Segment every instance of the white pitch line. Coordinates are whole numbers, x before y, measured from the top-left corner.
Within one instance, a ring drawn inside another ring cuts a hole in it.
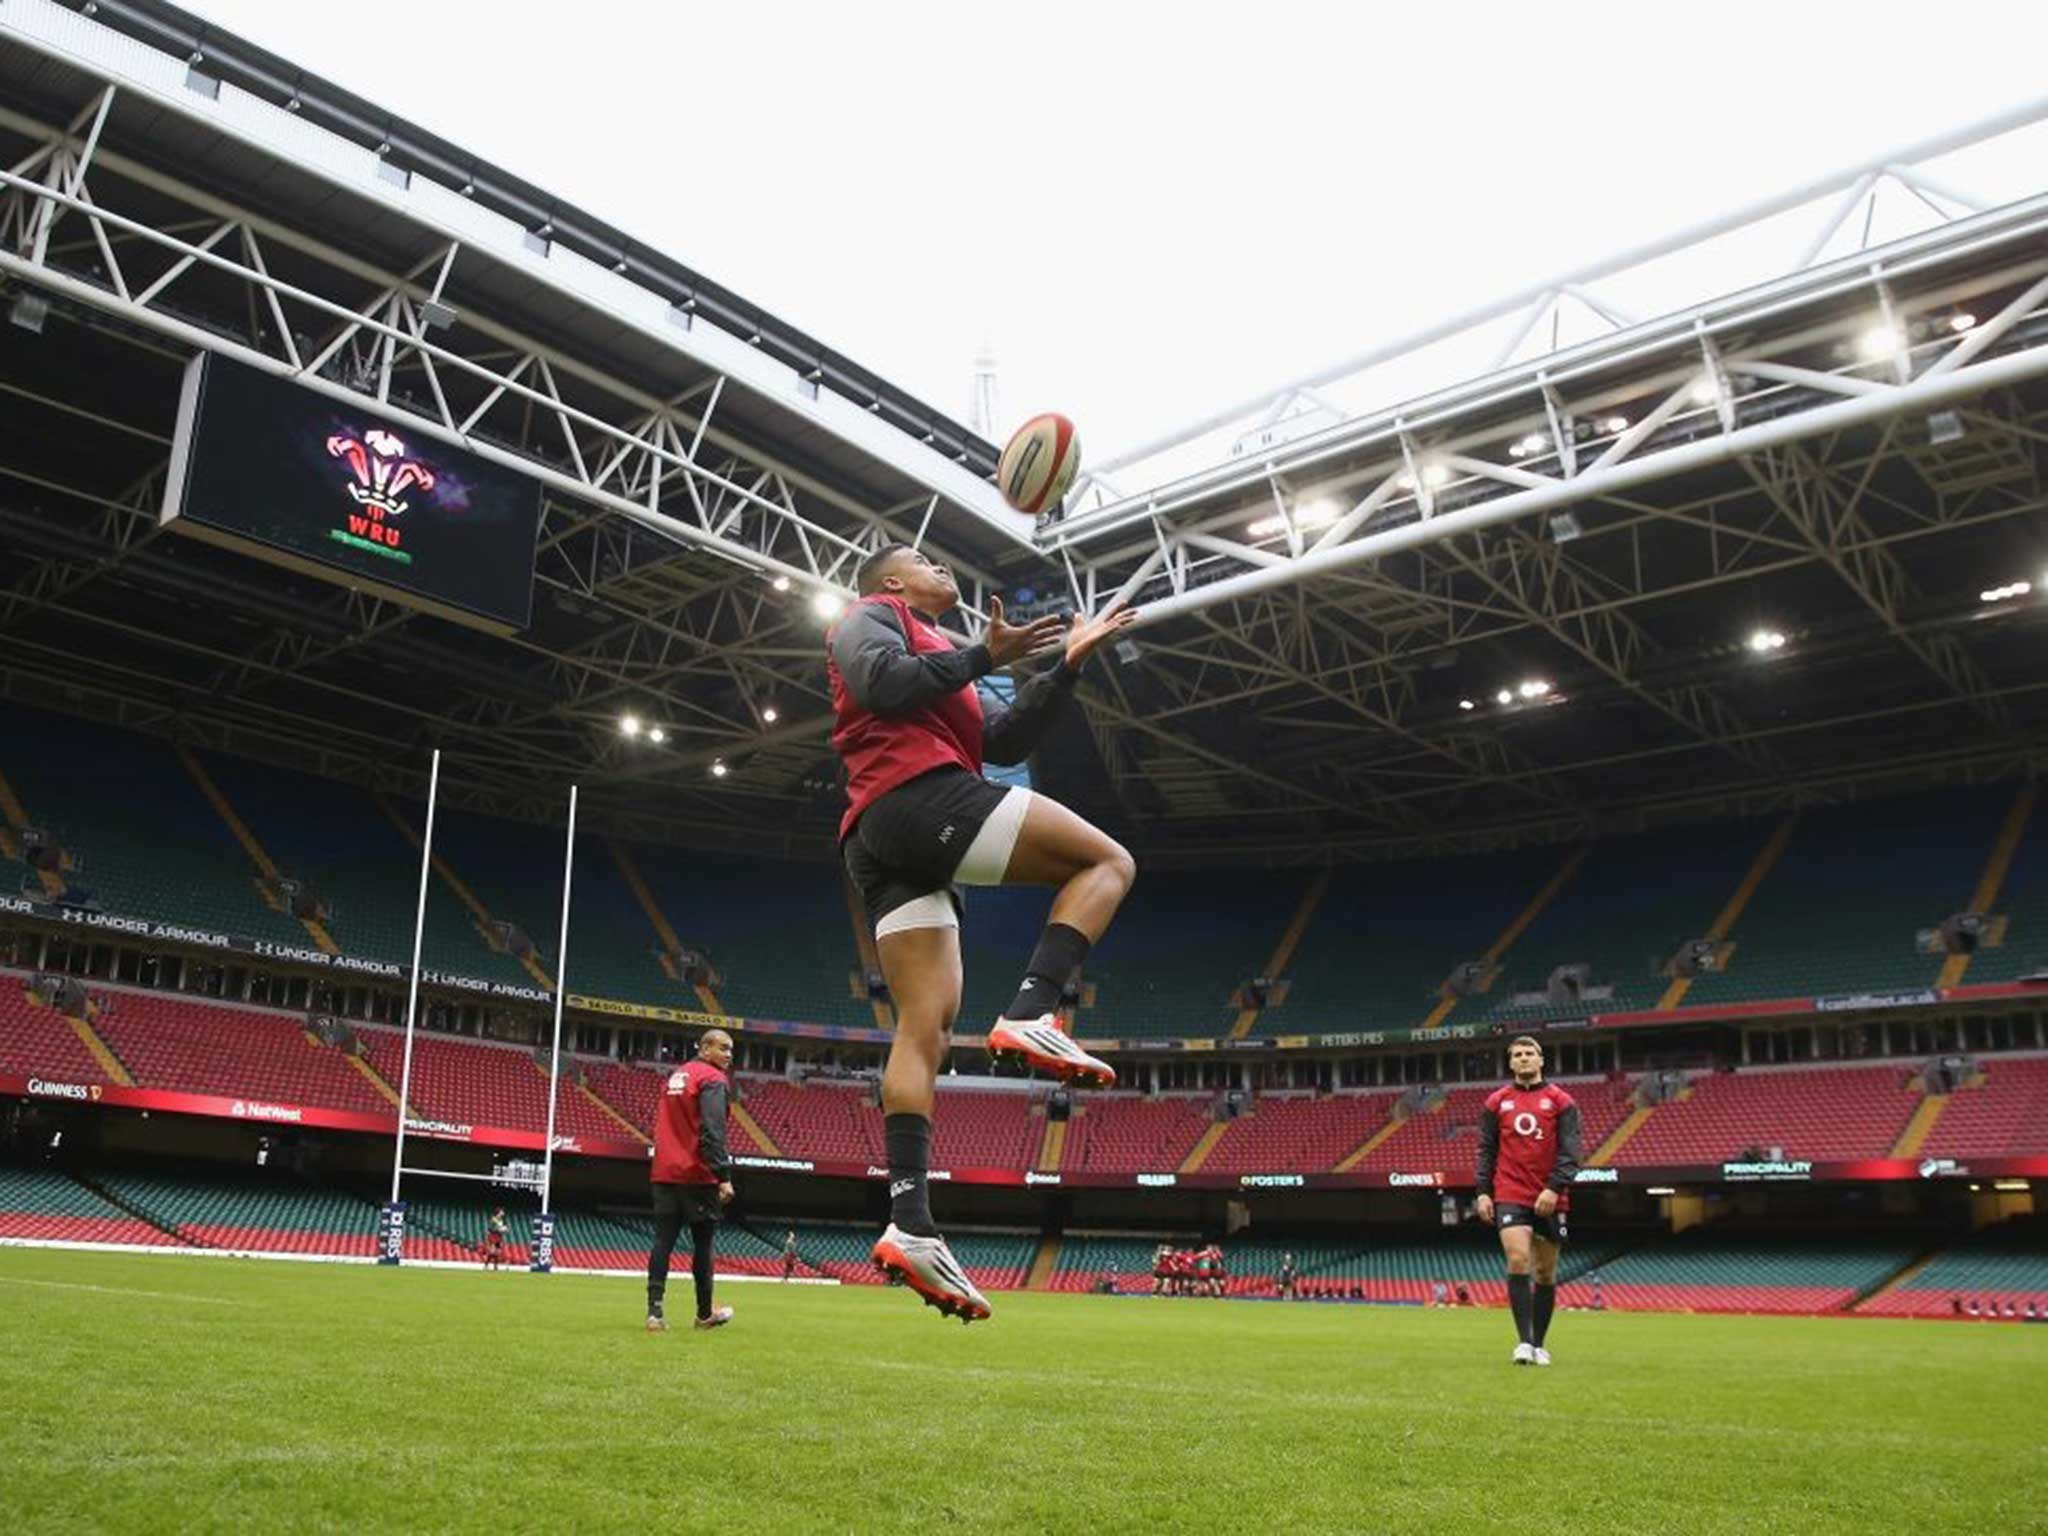
[[[226,1306],[241,1306],[249,1304],[239,1300],[196,1295],[189,1293],[168,1293],[143,1289],[7,1276],[0,1276],[0,1284],[18,1285],[89,1292],[110,1295],[137,1297]]]

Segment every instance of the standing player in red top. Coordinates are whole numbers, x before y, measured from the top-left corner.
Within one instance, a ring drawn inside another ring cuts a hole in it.
[[[698,1330],[716,1328],[732,1321],[731,1307],[713,1307],[714,1235],[723,1208],[734,1196],[725,1136],[733,1041],[725,1031],[711,1028],[699,1039],[697,1057],[670,1074],[657,1112],[654,1156],[651,1171],[656,1230],[648,1267],[646,1330],[667,1331],[662,1305],[672,1251],[683,1226],[688,1225],[693,1240],[692,1265]]]
[[[860,598],[829,634],[828,670],[837,721],[832,741],[847,770],[850,805],[839,830],[845,866],[863,897],[898,1022],[882,1085],[892,1208],[890,1223],[872,1251],[877,1266],[947,1314],[971,1321],[989,1316],[989,1305],[955,1260],[931,1219],[927,1187],[934,1089],[962,997],[959,885],[1021,884],[1059,888],[1015,1000],[990,1030],[986,1046],[1062,1078],[1112,1084],[1113,1069],[1079,1049],[1059,1024],[1060,995],[1109,923],[1135,878],[1135,862],[1118,843],[1064,807],[1027,789],[994,785],[982,776],[982,763],[1018,764],[1035,748],[1093,650],[1132,621],[1132,610],[1010,626],[993,598],[983,640],[959,649],[936,626],[960,601],[952,573],[909,546],[895,544],[868,557],[856,575]],[[997,668],[1058,650],[1062,660],[1020,686],[1009,709],[985,709],[974,682]]]
[[[1569,1193],[1581,1161],[1580,1123],[1576,1103],[1566,1091],[1543,1080],[1543,1049],[1533,1037],[1520,1036],[1509,1044],[1509,1064],[1514,1081],[1488,1097],[1480,1118],[1475,1213],[1481,1221],[1497,1225],[1506,1260],[1508,1296],[1518,1336],[1513,1363],[1549,1366],[1552,1360],[1543,1343],[1554,1310],[1558,1256],[1565,1240]]]

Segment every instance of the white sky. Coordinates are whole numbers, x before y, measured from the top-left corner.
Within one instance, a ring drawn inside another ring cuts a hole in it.
[[[997,351],[1006,424],[1040,408],[1067,411],[1096,459],[1390,337],[1849,163],[2040,95],[2048,46],[2048,5],[1794,0],[1706,5],[1254,4],[831,4],[481,3],[477,0],[352,0],[347,9],[274,0],[184,0],[191,9],[539,184],[781,315],[939,408],[966,419],[972,355],[985,340]]]

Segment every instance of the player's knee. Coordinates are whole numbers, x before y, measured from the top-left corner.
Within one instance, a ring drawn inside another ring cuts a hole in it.
[[[1512,1275],[1529,1275],[1532,1271],[1532,1262],[1530,1256],[1526,1254],[1508,1253],[1506,1257],[1506,1271]]]
[[[1135,859],[1121,844],[1111,841],[1107,855],[1100,864],[1116,882],[1120,896],[1128,893],[1136,879],[1137,869]]]

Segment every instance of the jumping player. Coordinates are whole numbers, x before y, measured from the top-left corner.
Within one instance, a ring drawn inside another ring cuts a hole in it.
[[[725,1140],[732,1040],[724,1030],[710,1029],[700,1038],[696,1058],[670,1073],[656,1117],[656,1141],[651,1173],[655,1231],[648,1267],[646,1328],[650,1332],[667,1331],[663,1302],[672,1251],[685,1224],[693,1237],[692,1265],[698,1329],[713,1329],[731,1322],[732,1307],[713,1307],[714,1236],[724,1206],[733,1199],[732,1166]]]
[[[1480,1221],[1497,1225],[1506,1263],[1508,1296],[1518,1336],[1513,1363],[1549,1366],[1552,1360],[1543,1342],[1554,1310],[1558,1256],[1565,1240],[1569,1193],[1582,1159],[1579,1111],[1568,1092],[1543,1080],[1543,1049],[1533,1037],[1521,1036],[1511,1042],[1508,1055],[1513,1082],[1489,1095],[1480,1118],[1475,1213]]]
[[[1128,609],[1068,623],[1056,616],[1012,627],[993,598],[983,640],[959,649],[936,625],[960,600],[951,572],[908,546],[893,544],[868,557],[856,577],[860,597],[829,633],[828,670],[836,717],[833,743],[847,770],[849,807],[839,829],[845,865],[864,900],[898,1022],[882,1085],[892,1220],[872,1251],[874,1264],[945,1313],[970,1322],[990,1315],[990,1305],[965,1275],[932,1221],[927,1186],[934,1090],[962,997],[959,885],[1021,884],[1057,887],[1049,918],[1014,1001],[990,1028],[986,1047],[1061,1078],[1112,1084],[1114,1071],[1071,1041],[1056,1013],[1062,992],[1110,921],[1135,878],[1135,863],[1118,843],[1061,805],[1025,789],[994,785],[981,776],[983,763],[1018,764],[1036,747],[1091,654],[1135,617]],[[974,684],[996,668],[1058,650],[1061,662],[1022,684],[1008,709],[985,707]]]

